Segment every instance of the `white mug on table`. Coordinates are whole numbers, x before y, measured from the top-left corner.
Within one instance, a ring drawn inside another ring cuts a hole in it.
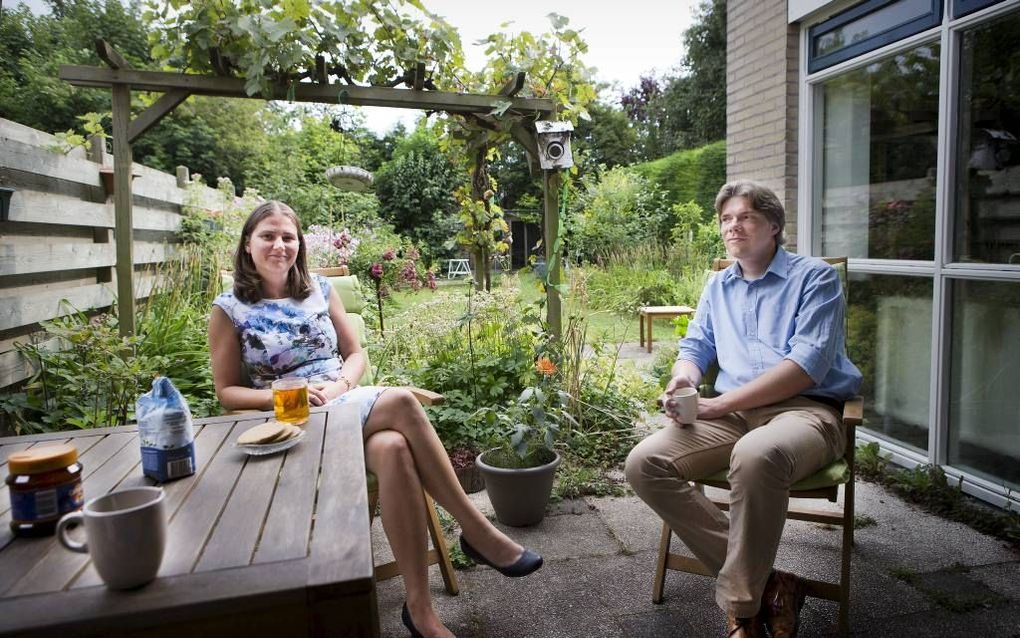
[[[67,514],[58,523],[56,532],[60,543],[72,551],[90,554],[99,575],[111,589],[128,589],[144,585],[155,578],[161,564],[166,544],[167,522],[164,493],[159,487],[138,487],[117,491],[89,500],[80,511]],[[78,542],[68,536],[68,526],[84,523],[86,542]]]

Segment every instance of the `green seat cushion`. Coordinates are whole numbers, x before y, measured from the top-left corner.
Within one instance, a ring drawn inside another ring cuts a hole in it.
[[[356,275],[329,277],[330,282],[339,295],[346,311],[349,313],[359,313],[364,309],[367,304],[362,292],[362,288],[359,280]]]
[[[791,491],[809,491],[832,487],[847,483],[850,477],[850,469],[844,458],[840,458],[812,475],[805,478],[791,486]],[[726,483],[729,467],[719,472],[696,482],[715,483]]]

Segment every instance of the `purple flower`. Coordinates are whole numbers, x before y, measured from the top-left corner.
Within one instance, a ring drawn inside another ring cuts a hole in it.
[[[382,263],[376,262],[371,265],[370,273],[371,277],[377,280],[381,280],[383,273],[383,267]]]
[[[395,259],[395,250],[391,248],[383,252],[382,258],[386,261],[391,261]]]
[[[432,290],[436,290],[437,284],[435,274],[432,270],[427,273],[427,283],[428,287]]]

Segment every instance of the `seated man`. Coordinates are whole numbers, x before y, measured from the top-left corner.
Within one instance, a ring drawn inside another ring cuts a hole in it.
[[[844,303],[837,271],[820,259],[794,255],[783,250],[784,208],[772,190],[752,182],[740,181],[722,186],[715,203],[723,241],[734,264],[708,281],[661,400],[673,422],[636,445],[626,461],[626,475],[635,492],[657,513],[716,576],[716,602],[727,614],[727,637],[762,637],[767,623],[774,638],[796,635],[797,616],[804,598],[803,583],[795,576],[772,569],[786,515],[790,486],[842,456],[845,440],[840,406],[858,391],[862,375],[845,355]],[[670,397],[682,387],[698,387],[707,368],[718,361],[717,398],[699,398],[697,422],[681,426]],[[731,488],[729,518],[688,482],[721,471],[728,463]]]

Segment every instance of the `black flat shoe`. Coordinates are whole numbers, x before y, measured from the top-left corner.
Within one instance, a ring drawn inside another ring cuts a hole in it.
[[[507,577],[522,577],[528,575],[542,567],[543,563],[543,558],[535,552],[525,548],[519,559],[509,566],[501,567],[494,564],[484,557],[467,542],[462,534],[460,540],[460,546],[463,552],[475,562],[489,566]]]
[[[401,619],[406,629],[409,631],[412,638],[423,638],[423,636],[416,628],[411,618],[406,602],[405,602],[402,609]]]

